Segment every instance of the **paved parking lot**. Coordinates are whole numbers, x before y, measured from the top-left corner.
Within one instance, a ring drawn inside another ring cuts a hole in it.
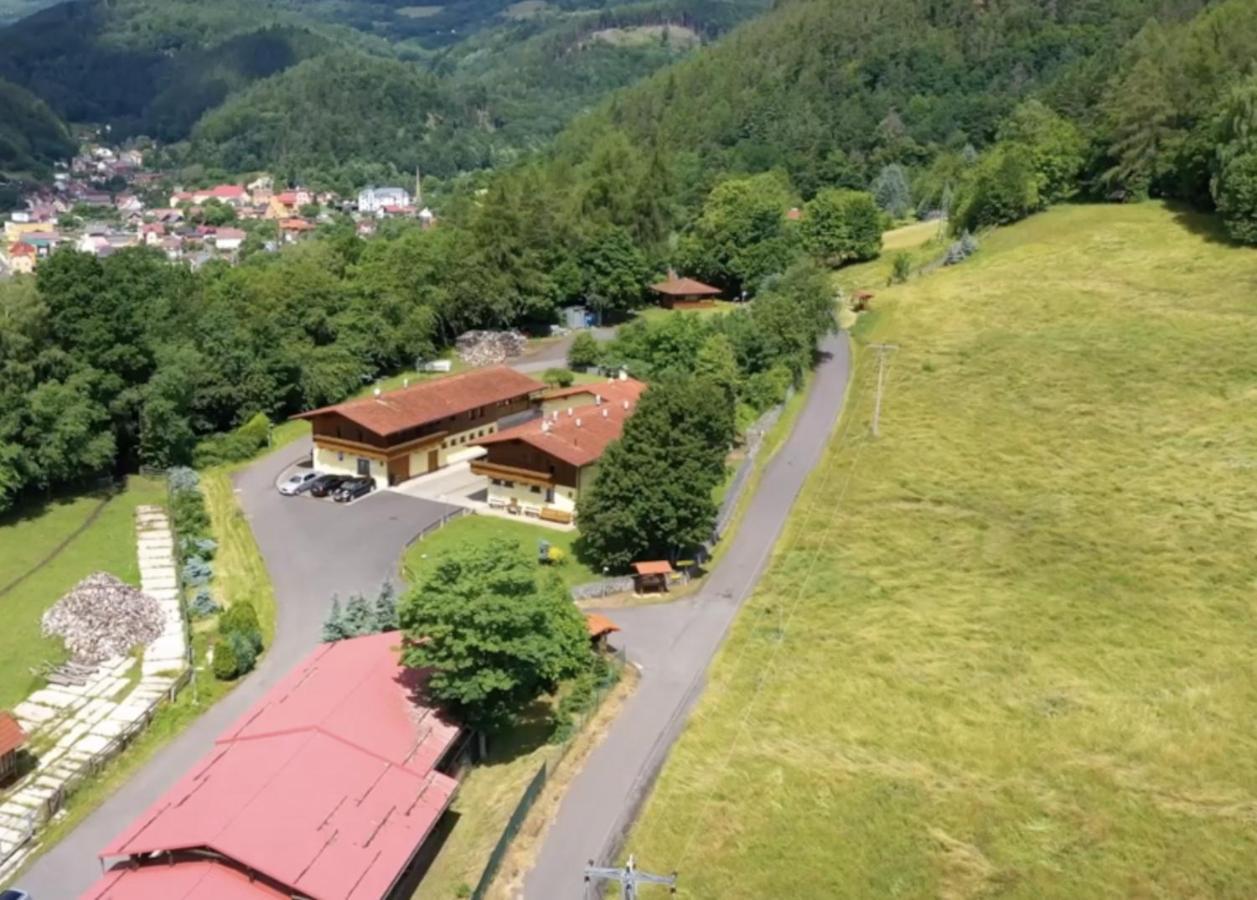
[[[248,518],[275,585],[280,614],[279,633],[282,640],[293,639],[299,646],[297,657],[318,641],[332,594],[375,591],[386,577],[396,578],[397,564],[407,543],[418,533],[457,507],[389,490],[377,490],[351,503],[337,503],[302,495],[286,497],[279,494],[274,483],[294,463],[310,452],[309,440],[303,440],[244,471],[236,479],[239,500]]]

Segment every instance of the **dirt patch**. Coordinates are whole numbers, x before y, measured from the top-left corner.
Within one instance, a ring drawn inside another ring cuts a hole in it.
[[[699,44],[701,40],[696,32],[686,26],[672,24],[648,25],[632,27],[603,29],[592,33],[589,40],[609,44],[613,46],[640,46],[655,42],[661,43],[666,40],[672,47],[679,49],[688,49]]]
[[[417,19],[428,18],[437,15],[443,11],[444,7],[437,5],[415,5],[411,6],[400,7],[396,10],[397,14],[408,18]]]

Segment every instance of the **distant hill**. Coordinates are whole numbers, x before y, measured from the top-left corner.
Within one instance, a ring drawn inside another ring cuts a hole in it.
[[[66,126],[49,108],[44,102],[19,86],[0,79],[0,174],[11,176],[34,174],[44,170],[57,160],[66,159],[74,153],[75,145]]]

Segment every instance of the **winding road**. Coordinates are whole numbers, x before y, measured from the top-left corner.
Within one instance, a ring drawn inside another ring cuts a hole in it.
[[[850,366],[850,349],[844,334],[826,340],[814,385],[791,435],[767,466],[741,527],[698,595],[675,603],[612,611],[630,659],[642,668],[641,684],[569,790],[547,834],[538,862],[525,883],[528,899],[561,900],[583,897],[582,870],[588,858],[609,859],[615,852],[701,689],[707,668],[736,613],[762,571],[796,497],[819,458],[842,409]],[[237,492],[274,583],[279,612],[277,637],[254,673],[159,752],[69,834],[30,866],[17,883],[39,900],[70,900],[84,892],[102,872],[96,854],[203,756],[220,733],[257,700],[317,643],[331,593],[369,592],[394,575],[404,547],[416,533],[444,513],[442,505],[385,491],[343,508],[303,498],[280,498],[273,487],[277,477],[308,450],[308,442],[291,445],[266,457],[235,476]],[[538,371],[563,362],[567,339],[517,363],[522,371]]]
[[[526,900],[584,900],[583,869],[591,858],[602,864],[612,861],[704,684],[706,671],[734,618],[760,577],[805,480],[819,461],[842,410],[850,374],[850,346],[845,333],[829,337],[821,347],[826,356],[817,370],[814,384],[790,436],[767,465],[742,522],[698,593],[675,603],[604,611],[623,629],[618,636],[630,660],[642,669],[639,686],[569,787],[548,830],[536,864],[525,880]]]

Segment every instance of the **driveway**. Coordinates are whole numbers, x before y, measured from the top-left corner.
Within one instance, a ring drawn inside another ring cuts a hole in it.
[[[543,344],[537,349],[529,352],[508,364],[518,371],[533,374],[541,373],[550,368],[566,368],[568,350],[577,332],[572,332],[552,341]],[[597,341],[604,342],[611,340],[615,335],[616,330],[613,326],[588,329]]]
[[[842,410],[850,371],[850,347],[845,335],[835,335],[822,345],[829,357],[819,366],[813,388],[790,436],[767,466],[741,525],[697,595],[669,604],[603,611],[623,628],[617,641],[642,671],[640,684],[567,791],[545,837],[536,864],[525,880],[526,900],[584,900],[583,868],[590,858],[604,864],[613,859],[703,687],[707,669],[736,614],[761,575],[798,494],[820,458]],[[641,860],[644,869],[670,871],[670,860]]]
[[[400,555],[412,537],[455,507],[388,491],[378,491],[350,505],[321,502],[307,497],[281,497],[273,486],[281,473],[311,449],[308,438],[269,455],[235,476],[236,490],[274,583],[279,614],[276,638],[253,673],[150,760],[82,823],[30,867],[17,883],[39,900],[70,900],[85,891],[101,872],[96,854],[209,751],[216,737],[281,678],[319,641],[332,593],[374,592],[386,578],[396,579]]]

